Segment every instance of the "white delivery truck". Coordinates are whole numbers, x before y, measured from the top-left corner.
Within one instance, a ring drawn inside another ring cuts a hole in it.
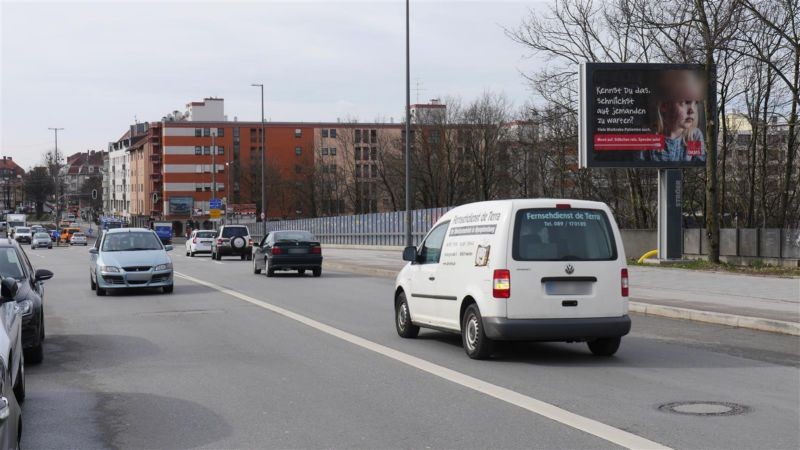
[[[10,237],[14,237],[13,233],[16,227],[27,227],[27,214],[6,214],[7,229]]]
[[[609,208],[603,203],[577,200],[521,199],[473,203],[455,208],[440,218],[419,246],[406,248],[402,257],[409,262],[397,275],[394,295],[396,328],[399,335],[408,338],[416,337],[420,327],[460,333],[466,353],[472,358],[485,358],[491,355],[494,340],[587,342],[593,354],[611,356],[617,351],[622,337],[630,331],[631,322],[628,313],[628,273],[621,235]]]

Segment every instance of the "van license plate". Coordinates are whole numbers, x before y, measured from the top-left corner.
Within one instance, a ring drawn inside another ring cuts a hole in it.
[[[592,282],[582,281],[548,281],[544,283],[545,291],[547,295],[591,295],[592,291]]]

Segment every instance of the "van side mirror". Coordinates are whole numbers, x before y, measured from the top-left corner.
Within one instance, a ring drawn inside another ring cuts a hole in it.
[[[173,246],[171,245],[165,245],[165,251],[171,251],[173,250]]]
[[[18,283],[14,278],[10,277],[5,277],[0,284],[0,302],[13,301],[16,296],[18,289]]]
[[[406,261],[411,261],[413,262],[417,260],[417,251],[416,247],[412,246],[409,246],[404,248],[403,255],[403,260]]]
[[[92,254],[98,254],[98,249],[96,248],[91,248],[90,250],[89,248],[89,253]]]

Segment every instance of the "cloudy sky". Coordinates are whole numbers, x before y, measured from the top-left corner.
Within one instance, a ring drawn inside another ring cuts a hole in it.
[[[401,0],[342,1],[158,2],[44,2],[3,0],[0,9],[1,40],[0,49],[0,142],[2,155],[11,156],[25,169],[40,162],[42,153],[53,148],[53,133],[47,127],[64,127],[59,134],[59,149],[65,153],[106,148],[108,142],[117,139],[133,121],[156,121],[172,110],[185,110],[186,103],[210,96],[223,97],[228,119],[259,120],[260,94],[250,83],[265,84],[266,117],[272,121],[401,120],[405,98],[405,2]],[[411,0],[411,84],[424,90],[412,92],[412,102],[455,95],[467,102],[486,90],[504,93],[516,105],[521,105],[533,95],[519,72],[530,72],[539,62],[505,36],[503,28],[516,28],[531,10],[544,7],[540,1],[445,1]]]

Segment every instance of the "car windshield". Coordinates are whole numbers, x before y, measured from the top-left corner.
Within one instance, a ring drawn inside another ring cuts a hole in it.
[[[22,266],[17,253],[14,248],[8,247],[0,249],[0,274],[3,277],[12,277],[18,279],[24,279],[24,273],[22,269]]]
[[[16,231],[19,233],[28,233],[30,232],[30,228],[23,228],[21,227],[16,229]]]
[[[102,251],[106,252],[127,251],[159,250],[163,248],[158,238],[151,232],[126,232],[122,233],[112,233],[107,235],[104,240],[102,246]]]
[[[222,232],[222,236],[227,238],[232,237],[239,237],[239,236],[243,237],[248,235],[248,229],[245,227],[225,227]]]
[[[210,231],[204,231],[202,232],[198,232],[197,235],[198,238],[213,238],[216,236],[216,232]]]
[[[517,212],[514,231],[513,258],[518,261],[588,261],[615,260],[617,256],[615,240],[606,214],[600,210],[578,209],[527,209]]]
[[[288,241],[316,241],[316,239],[311,233],[303,231],[288,231],[284,232],[275,232],[275,242]]]
[[[50,239],[50,236],[46,233],[38,232],[40,233],[36,233],[35,238],[40,239]]]

